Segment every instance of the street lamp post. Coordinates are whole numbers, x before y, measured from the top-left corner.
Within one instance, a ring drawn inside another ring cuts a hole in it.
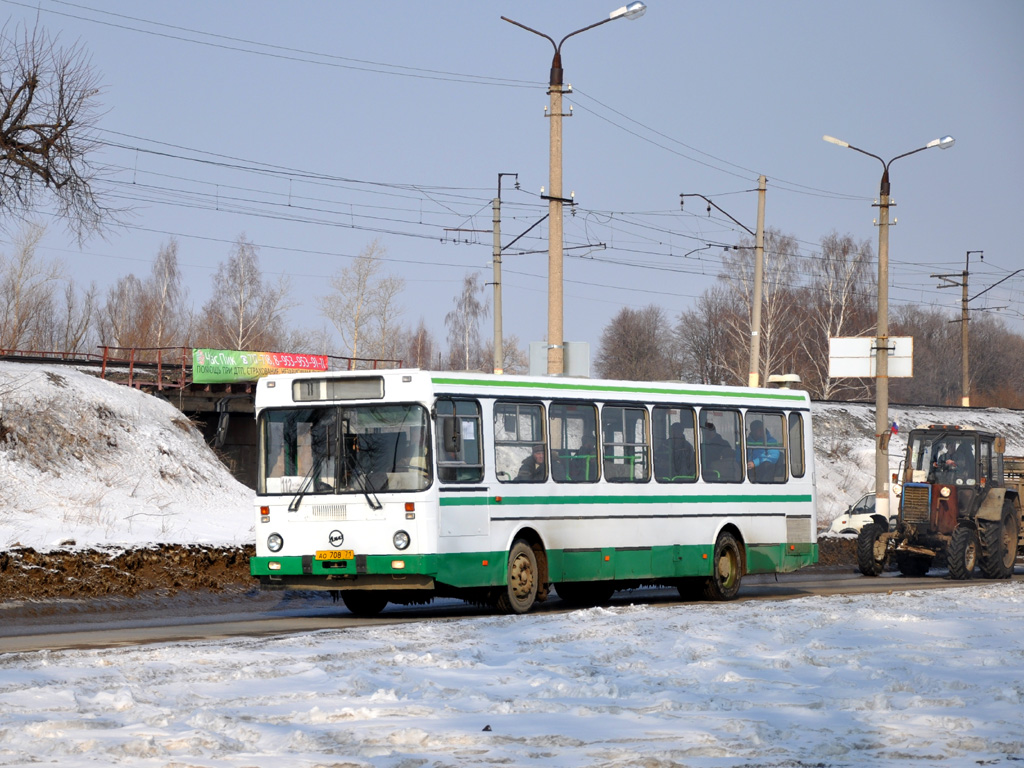
[[[562,94],[572,89],[563,87],[563,73],[560,48],[568,38],[611,21],[623,18],[632,19],[639,18],[647,10],[643,2],[633,2],[614,11],[605,19],[572,32],[564,37],[557,43],[549,36],[504,16],[500,18],[548,40],[554,48],[549,80],[549,104],[550,132],[549,155],[549,184],[547,197],[549,204],[549,284],[547,354],[547,375],[562,375],[564,370],[563,307],[563,226],[562,207],[565,202],[572,202],[562,198]]]
[[[890,485],[888,455],[887,451],[890,434],[888,411],[889,400],[888,381],[888,250],[889,222],[890,194],[889,168],[896,160],[936,146],[945,149],[953,146],[954,140],[950,135],[934,140],[922,147],[896,156],[887,162],[880,157],[836,138],[826,135],[823,140],[847,148],[876,159],[883,165],[878,205],[879,211],[878,283],[876,343],[875,347],[876,405],[875,483],[876,487],[876,514],[889,518],[889,489]]]

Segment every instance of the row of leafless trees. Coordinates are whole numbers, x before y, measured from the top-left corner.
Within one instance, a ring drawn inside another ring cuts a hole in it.
[[[862,400],[874,396],[871,380],[833,379],[828,376],[829,337],[873,335],[876,303],[873,250],[870,243],[832,233],[821,240],[818,252],[803,257],[794,238],[771,230],[766,233],[759,373],[762,384],[770,374],[796,373],[814,399]],[[704,383],[747,384],[750,363],[753,250],[746,241],[727,253],[718,283],[701,296],[694,307],[673,320],[658,306],[621,310],[607,326],[594,364],[599,376],[617,378],[658,380],[679,379]],[[954,405],[960,403],[962,378],[960,317],[935,308],[903,304],[890,319],[890,336],[914,336],[914,377],[891,381],[890,394],[895,401]],[[972,405],[1024,406],[1024,337],[1010,332],[1000,320],[976,313],[970,319],[969,369]]]
[[[43,259],[37,252],[43,228],[28,224],[17,237],[10,253],[0,252],[0,350],[89,353],[101,346],[140,350],[139,358],[155,357],[157,348],[194,347],[316,353],[367,360],[398,360],[407,365],[433,369],[490,370],[493,362],[493,343],[481,340],[480,326],[490,313],[484,290],[475,273],[467,275],[446,319],[447,345],[440,343],[421,318],[413,328],[404,324],[403,278],[384,272],[385,248],[375,241],[330,280],[331,292],[316,299],[322,317],[331,324],[318,330],[297,330],[287,322],[287,312],[294,306],[287,278],[267,279],[260,266],[258,248],[241,234],[212,277],[210,296],[198,311],[192,307],[179,265],[179,245],[173,238],[160,249],[147,276],[120,276],[103,294],[93,285],[82,290],[66,277],[62,263]],[[526,372],[526,359],[515,336],[504,339],[505,367],[508,372]]]

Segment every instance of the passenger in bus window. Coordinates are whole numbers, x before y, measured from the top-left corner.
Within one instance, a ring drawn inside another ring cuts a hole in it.
[[[587,433],[583,438],[581,446],[573,455],[570,466],[570,481],[575,482],[590,482],[597,480],[597,473],[599,464],[597,460],[596,436],[592,433]]]
[[[734,449],[725,438],[718,434],[714,424],[708,420],[702,427],[702,435],[701,439],[703,452],[707,462],[728,460]]]
[[[771,482],[775,475],[776,465],[782,454],[778,449],[768,447],[778,444],[774,437],[766,433],[761,420],[751,420],[747,437],[748,458],[747,465],[749,479],[753,482]]]
[[[531,455],[526,457],[522,463],[516,478],[516,482],[543,482],[546,478],[545,446],[542,444],[538,444],[533,447]]]
[[[693,479],[695,475],[695,453],[693,447],[686,438],[683,422],[673,422],[669,429],[669,439],[659,446],[659,452],[655,458],[658,475],[664,480],[671,481],[685,479]]]

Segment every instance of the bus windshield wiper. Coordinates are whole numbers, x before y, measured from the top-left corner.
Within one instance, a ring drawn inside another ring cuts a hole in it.
[[[356,480],[362,493],[373,511],[379,511],[383,506],[370,487],[368,482],[366,473],[362,472],[357,465],[353,453],[347,453],[346,457],[352,477]]]
[[[318,473],[325,460],[325,455],[321,454],[315,461],[309,471],[303,479],[298,491],[288,506],[288,511],[292,512],[297,511],[301,502],[313,481],[314,476]]]

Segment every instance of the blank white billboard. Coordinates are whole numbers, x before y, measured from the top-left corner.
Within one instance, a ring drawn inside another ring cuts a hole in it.
[[[834,337],[829,339],[829,378],[851,377],[860,378],[875,378],[875,355],[876,337]],[[888,378],[908,378],[913,376],[913,337],[888,337]]]

